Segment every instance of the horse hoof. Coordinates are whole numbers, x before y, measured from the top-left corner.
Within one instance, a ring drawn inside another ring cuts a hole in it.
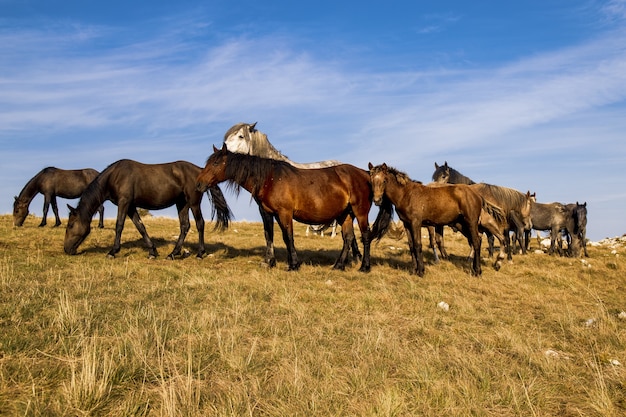
[[[115,255],[110,253],[108,255],[107,253],[107,258],[110,259],[114,259],[115,257]]]
[[[168,260],[174,260],[175,258],[173,254],[169,254],[166,258]],[[149,259],[153,259],[156,257],[153,255],[149,255],[148,257]]]
[[[369,267],[361,267],[359,270],[360,272],[367,273],[371,272],[371,268]]]

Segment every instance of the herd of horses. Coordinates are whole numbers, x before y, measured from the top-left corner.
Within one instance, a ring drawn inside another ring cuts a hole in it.
[[[489,253],[493,257],[495,238],[500,243],[493,267],[499,270],[505,257],[511,258],[517,242],[524,253],[528,248],[531,230],[551,231],[551,254],[561,250],[563,235],[568,246],[566,254],[578,257],[582,249],[586,257],[586,204],[537,203],[534,194],[520,192],[510,188],[475,182],[447,165],[436,165],[432,183],[424,185],[385,163],[375,166],[369,163],[368,170],[331,160],[306,164],[293,162],[274,147],[255,124],[239,123],[227,130],[221,149],[214,146],[204,168],[185,161],[157,164],[145,164],[126,159],[115,162],[99,173],[93,169],[69,170],[47,167],[32,178],[15,198],[13,214],[15,226],[22,226],[32,200],[40,192],[44,197],[43,219],[39,226],[45,226],[48,209],[52,205],[57,227],[61,224],[56,198],[80,198],[77,207],[70,206],[64,241],[64,252],[74,255],[91,230],[92,219],[97,211],[100,215],[99,227],[103,227],[103,203],[110,200],[118,208],[113,246],[107,256],[114,257],[119,252],[125,219],[129,217],[141,235],[151,258],[158,256],[157,250],[140,218],[138,209],[157,210],[176,205],[181,232],[169,258],[180,256],[183,243],[190,228],[189,209],[193,213],[199,238],[197,258],[205,255],[204,232],[205,223],[200,205],[205,192],[209,197],[216,230],[223,230],[229,226],[233,215],[218,184],[224,183],[238,194],[241,188],[249,192],[259,208],[266,242],[265,263],[276,266],[274,250],[274,220],[278,223],[287,251],[288,270],[297,270],[301,264],[295,249],[293,227],[294,220],[320,229],[340,224],[343,246],[333,268],[343,270],[352,259],[361,259],[360,271],[367,272],[371,268],[370,245],[394,228],[393,215],[394,209],[403,225],[412,259],[412,272],[422,277],[425,270],[422,249],[422,226],[428,229],[435,260],[448,258],[443,239],[444,225],[462,233],[471,248],[471,275],[481,276],[481,233],[488,235]],[[369,215],[372,203],[379,207],[378,215],[370,228]],[[354,228],[355,219],[360,232],[363,254],[359,249]]]

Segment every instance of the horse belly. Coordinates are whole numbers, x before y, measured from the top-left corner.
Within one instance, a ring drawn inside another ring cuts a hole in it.
[[[293,211],[293,215],[294,219],[302,223],[319,224],[332,221],[343,214],[348,206],[348,202],[345,195],[334,193],[320,193],[318,194],[306,194],[299,197],[296,201]]]

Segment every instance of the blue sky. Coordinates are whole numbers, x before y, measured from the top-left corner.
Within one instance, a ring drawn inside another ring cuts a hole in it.
[[[13,198],[42,167],[102,169],[123,157],[153,164],[181,159],[203,165],[214,144],[219,145],[226,130],[237,122],[255,122],[275,146],[292,159],[301,163],[334,158],[360,167],[385,162],[422,181],[429,182],[436,162],[447,163],[473,179],[537,193],[539,202],[587,202],[589,211],[588,236],[593,240],[626,234],[626,0],[549,0],[518,2],[488,1],[474,2],[344,1],[293,2],[289,1],[112,1],[0,0],[0,213],[11,213]],[[257,209],[245,193],[228,196],[237,220],[258,220]],[[31,213],[41,216],[42,199],[38,196],[31,205]],[[115,216],[115,206],[107,205],[106,217]],[[67,217],[66,200],[61,200],[61,215]],[[175,215],[172,209],[154,215]]]

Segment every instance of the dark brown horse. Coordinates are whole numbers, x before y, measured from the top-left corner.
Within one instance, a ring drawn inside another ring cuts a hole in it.
[[[384,195],[389,198],[405,227],[413,263],[413,272],[420,276],[424,275],[424,264],[422,252],[421,229],[423,225],[439,228],[448,225],[458,229],[467,239],[473,251],[473,261],[471,271],[473,275],[481,276],[480,254],[481,240],[479,229],[479,223],[482,211],[493,208],[485,205],[484,199],[466,185],[456,185],[426,186],[420,182],[411,180],[407,175],[385,164],[374,166],[370,162],[369,167],[372,185],[374,192],[374,203],[379,204]]]
[[[107,256],[114,257],[120,250],[122,233],[126,216],[130,218],[142,236],[152,258],[157,256],[156,247],[148,235],[136,208],[156,210],[176,205],[180,224],[180,234],[174,249],[167,257],[171,259],[180,254],[183,242],[190,227],[189,208],[193,214],[199,236],[198,259],[205,253],[204,238],[204,221],[200,205],[204,194],[196,189],[196,178],[201,171],[200,167],[185,161],[149,165],[130,160],[120,160],[107,167],[85,190],[76,208],[69,206],[70,212],[65,236],[64,249],[67,254],[74,255],[80,245],[90,232],[91,218],[97,207],[107,200],[118,206],[114,245]],[[228,226],[230,211],[221,190],[216,186],[210,189],[214,213],[217,212],[216,228],[224,228]]]
[[[40,193],[44,196],[43,217],[39,227],[44,227],[47,223],[47,216],[50,204],[55,217],[55,227],[59,226],[61,222],[58,212],[57,200],[57,196],[62,198],[73,199],[80,197],[91,181],[96,178],[99,173],[93,169],[65,170],[52,167],[47,167],[42,170],[30,180],[27,183],[18,196],[15,197],[13,208],[13,217],[15,226],[22,226],[25,219],[29,213],[29,207],[31,202],[36,195]],[[100,216],[99,227],[103,228],[104,207],[101,205],[98,209]]]
[[[333,267],[337,269],[344,269],[352,243],[355,238],[353,222],[356,218],[359,227],[364,248],[360,270],[366,272],[370,270],[370,243],[372,239],[381,237],[380,230],[387,227],[392,215],[391,203],[385,200],[371,231],[369,226],[368,217],[372,201],[372,192],[367,171],[345,164],[317,169],[299,169],[286,162],[255,156],[229,152],[225,145],[219,150],[214,147],[214,152],[208,159],[205,167],[197,178],[198,188],[202,189],[226,181],[238,191],[243,188],[249,192],[260,207],[264,227],[266,242],[265,261],[271,266],[275,265],[273,237],[273,218],[279,224],[287,250],[289,270],[297,270],[300,265],[293,241],[293,220],[308,224],[327,224],[336,219],[342,226],[343,248]]]

